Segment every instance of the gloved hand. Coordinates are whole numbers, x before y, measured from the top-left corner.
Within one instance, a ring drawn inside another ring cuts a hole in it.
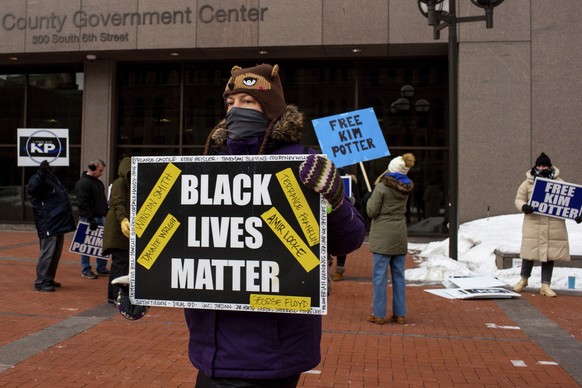
[[[96,220],[94,218],[90,218],[89,221],[89,229],[92,231],[96,230],[98,228],[98,224]]]
[[[47,160],[43,160],[45,161],[42,161],[39,167],[39,172],[43,173],[44,174],[50,174],[51,172],[51,168]]]
[[[129,296],[128,292],[120,288],[116,302],[117,309],[126,319],[131,320],[136,320],[140,319],[145,316],[149,309],[149,306],[133,305],[132,306]]]
[[[534,212],[534,211],[533,207],[527,204],[524,204],[522,207],[522,209],[523,213],[528,214],[530,214]]]
[[[303,184],[321,194],[327,200],[331,207],[332,212],[336,210],[343,204],[344,195],[344,187],[343,182],[333,162],[320,155],[315,155],[311,154],[307,158],[299,167],[299,177]]]
[[[122,276],[114,279],[111,283],[119,288],[116,304],[118,310],[126,319],[131,320],[137,320],[145,316],[149,308],[148,306],[133,305],[129,297],[129,276]]]
[[[128,238],[130,237],[130,223],[128,219],[126,218],[124,218],[121,222],[121,230],[124,235]]]
[[[578,224],[582,223],[582,215],[581,215],[579,216],[578,216],[574,219],[577,224]]]

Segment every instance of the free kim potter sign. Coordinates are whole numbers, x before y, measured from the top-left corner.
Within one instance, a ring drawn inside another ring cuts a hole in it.
[[[313,125],[323,152],[339,167],[350,165],[365,161],[373,160],[390,155],[389,150],[374,112],[373,108],[368,108],[359,110],[321,118],[312,120]]]

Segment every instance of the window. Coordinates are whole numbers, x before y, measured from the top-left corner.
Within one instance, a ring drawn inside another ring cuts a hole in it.
[[[2,204],[2,222],[33,221],[29,200],[26,195],[25,186],[29,178],[37,169],[31,167],[18,167],[16,158],[17,136],[17,128],[69,128],[70,149],[70,168],[57,168],[57,174],[62,183],[66,186],[70,193],[74,195],[74,185],[78,179],[80,157],[83,75],[79,68],[67,66],[56,68],[7,69],[0,76],[0,130],[2,141],[0,145],[0,161],[3,167],[0,171],[0,204]]]
[[[317,149],[319,144],[311,123],[313,119],[369,107],[373,107],[391,153],[396,156],[406,152],[414,152],[418,163],[409,173],[416,187],[409,200],[407,216],[410,234],[446,234],[445,212],[446,156],[448,151],[445,120],[446,115],[447,65],[446,58],[418,60],[320,61],[307,63],[303,61],[278,61],[287,103],[296,104],[305,115],[304,143]],[[196,63],[177,65],[148,64],[142,65],[127,64],[119,67],[119,85],[117,155],[201,155],[210,130],[226,115],[222,94],[233,62]],[[385,171],[391,157],[362,163],[363,169],[358,165],[344,167],[347,172],[357,175],[359,188],[362,194],[372,187],[378,175]],[[235,64],[246,68],[256,64],[240,62]],[[401,98],[402,106],[395,110],[393,104]],[[404,97],[402,89],[405,85],[407,93]]]

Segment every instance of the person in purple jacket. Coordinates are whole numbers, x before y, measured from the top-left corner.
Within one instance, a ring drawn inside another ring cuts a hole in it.
[[[296,106],[286,104],[277,65],[262,64],[251,68],[233,67],[224,93],[227,115],[211,132],[205,147],[205,155],[309,154],[307,160],[300,165],[299,176],[303,184],[320,193],[328,201],[328,255],[348,254],[361,246],[365,236],[365,226],[363,218],[345,197],[342,181],[333,163],[301,143],[303,122],[303,116]],[[196,387],[296,387],[301,373],[317,366],[321,360],[320,343],[322,332],[322,317],[318,315],[228,311],[219,310],[185,309],[185,317],[190,332],[189,358],[198,371]]]

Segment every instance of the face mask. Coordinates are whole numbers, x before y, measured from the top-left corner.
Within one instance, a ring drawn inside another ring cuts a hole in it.
[[[538,170],[539,175],[542,177],[546,178],[551,176],[553,172],[552,169],[547,169],[543,170]]]
[[[266,131],[268,120],[266,116],[262,112],[252,109],[233,107],[227,112],[226,119],[227,132],[230,139],[237,140],[243,139],[264,134]]]

